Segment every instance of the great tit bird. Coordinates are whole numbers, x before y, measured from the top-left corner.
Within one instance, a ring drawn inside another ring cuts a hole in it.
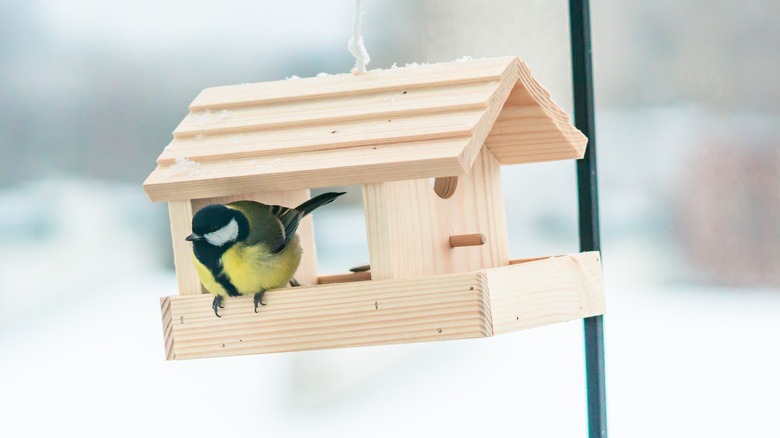
[[[215,296],[212,305],[215,315],[219,317],[218,309],[223,307],[222,302],[224,297],[254,294],[254,308],[257,313],[258,304],[266,305],[261,300],[266,290],[285,286],[289,283],[295,286],[293,276],[300,263],[303,250],[296,232],[302,218],[316,209],[333,201],[345,192],[330,192],[315,197],[294,208],[265,204],[246,200],[223,204],[208,205],[197,212],[192,219],[192,233],[185,239],[192,242],[196,269],[200,280],[207,290]]]

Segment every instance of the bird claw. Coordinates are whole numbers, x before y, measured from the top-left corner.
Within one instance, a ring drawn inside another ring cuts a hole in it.
[[[262,305],[264,306],[267,304],[261,301],[263,296],[264,296],[265,290],[262,290],[254,295],[254,309],[255,313],[258,313],[258,305]]]
[[[222,306],[223,297],[219,295],[215,296],[213,301],[212,304],[212,308],[214,312],[217,317],[221,318],[221,317],[218,312],[219,307],[220,308],[224,308],[223,304]]]

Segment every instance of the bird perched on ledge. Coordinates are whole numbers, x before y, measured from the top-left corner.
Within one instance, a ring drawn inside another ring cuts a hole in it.
[[[201,282],[209,292],[215,296],[212,305],[215,315],[219,317],[218,309],[222,307],[223,298],[254,294],[254,307],[256,312],[266,290],[296,283],[293,277],[301,261],[302,249],[296,230],[302,218],[316,209],[333,201],[345,192],[329,192],[315,197],[294,208],[266,204],[245,200],[224,204],[213,204],[200,209],[192,218],[192,233],[185,239],[192,242],[197,273]]]

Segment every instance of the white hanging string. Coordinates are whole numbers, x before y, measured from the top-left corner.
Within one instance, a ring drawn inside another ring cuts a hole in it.
[[[370,62],[370,57],[364,44],[364,40],[361,31],[361,14],[362,16],[361,6],[362,0],[356,0],[356,13],[352,38],[348,41],[348,48],[350,52],[356,59],[355,69],[352,72],[356,74],[363,73],[367,70],[365,66]]]

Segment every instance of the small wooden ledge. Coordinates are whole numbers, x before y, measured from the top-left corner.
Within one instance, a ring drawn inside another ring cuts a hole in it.
[[[322,285],[326,284],[343,283],[363,281],[371,280],[371,275],[370,271],[360,271],[358,272],[353,272],[345,274],[340,274],[324,276],[320,276],[318,279],[318,284]]]
[[[452,235],[449,239],[449,244],[451,248],[463,247],[472,246],[479,246],[484,245],[487,241],[486,235],[479,233],[473,233],[475,234]]]
[[[182,359],[428,341],[486,337],[522,329],[603,314],[605,308],[600,261],[597,251],[549,258],[524,263],[464,273],[322,285],[271,290],[265,294],[266,305],[257,314],[253,312],[252,296],[226,299],[218,319],[211,310],[211,295],[170,296],[161,298],[161,306],[167,359]]]

